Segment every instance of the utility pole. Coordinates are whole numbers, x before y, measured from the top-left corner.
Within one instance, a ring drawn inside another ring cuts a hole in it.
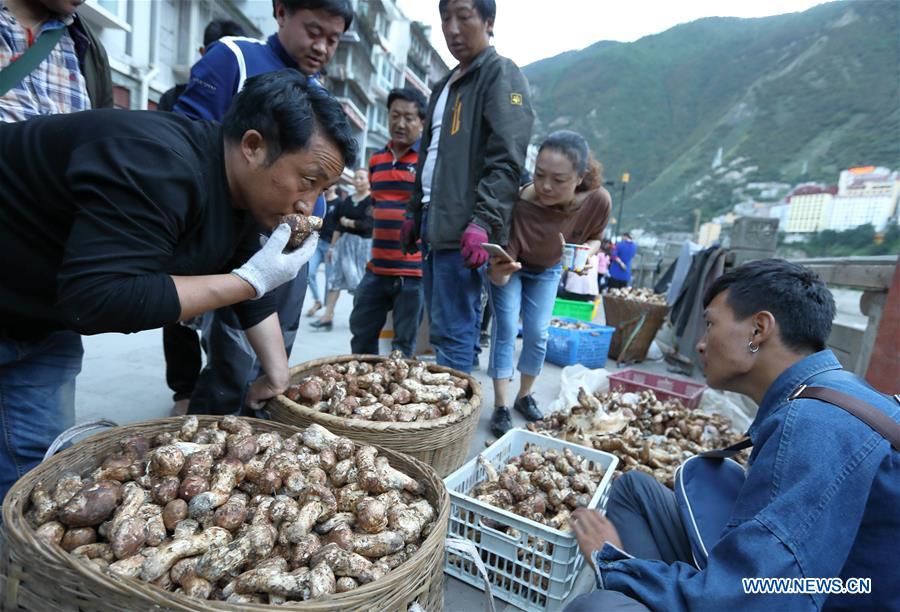
[[[624,205],[627,185],[630,180],[630,173],[624,172],[620,180],[622,188],[621,192],[620,209],[618,218],[616,224],[616,233],[615,238],[619,238],[622,234],[622,227],[624,211]]]

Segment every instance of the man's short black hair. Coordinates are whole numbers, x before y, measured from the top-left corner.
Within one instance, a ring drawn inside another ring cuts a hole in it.
[[[632,238],[631,234],[628,232],[624,232],[622,235],[623,237],[628,239],[631,240]]]
[[[245,36],[246,34],[242,26],[235,22],[230,20],[221,20],[217,19],[210,22],[205,28],[203,38],[203,46],[207,47],[221,38],[229,36]]]
[[[316,10],[321,9],[334,16],[338,16],[344,18],[344,31],[346,32],[350,27],[352,23],[354,15],[353,9],[349,0],[272,0],[273,6],[273,17],[277,17],[277,4],[280,2],[285,8],[289,14],[293,14],[296,10]]]
[[[272,163],[283,154],[297,151],[306,147],[315,132],[319,132],[334,144],[341,153],[345,166],[353,168],[357,160],[357,144],[346,116],[340,104],[326,91],[320,87],[307,85],[307,78],[297,70],[285,69],[255,76],[247,80],[243,90],[235,96],[222,122],[224,135],[227,141],[237,144],[248,130],[255,130],[262,134],[268,148],[268,162]]]
[[[825,349],[835,315],[835,303],[831,293],[815,273],[802,266],[781,259],[767,259],[749,262],[716,279],[705,294],[703,304],[705,309],[719,293],[728,291],[726,303],[734,312],[737,319],[742,320],[764,310],[772,313],[779,326],[781,339],[788,348],[803,353],[817,352]]]
[[[420,119],[425,120],[427,102],[423,94],[416,90],[409,88],[395,88],[390,93],[387,100],[387,108],[389,112],[394,101],[399,99],[416,104],[417,109]]]
[[[473,0],[474,7],[483,21],[494,21],[496,17],[496,4],[495,0]],[[439,0],[439,12],[442,13],[445,11],[450,0]]]

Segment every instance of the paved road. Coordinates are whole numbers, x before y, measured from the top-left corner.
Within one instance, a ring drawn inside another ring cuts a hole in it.
[[[104,417],[121,424],[167,416],[172,405],[171,392],[166,386],[161,330],[153,330],[130,335],[104,334],[84,338],[85,356],[83,370],[77,381],[76,402],[76,416],[78,423]],[[291,366],[308,360],[350,353],[350,335],[347,323],[352,306],[352,297],[343,293],[337,307],[333,332],[321,332],[310,329],[308,323],[313,320],[304,318],[292,352]],[[445,608],[457,612],[484,610],[484,597],[482,592],[452,578],[446,577]],[[492,388],[483,368],[473,374],[484,386],[484,406],[478,427],[470,447],[470,457],[478,453],[492,437],[489,432],[489,421],[493,399]],[[560,367],[547,364],[533,391],[540,406],[547,407],[559,394]],[[589,575],[583,574],[576,588],[576,592],[590,590],[592,581]],[[646,363],[641,367],[664,374],[666,368],[661,364]],[[515,413],[513,419],[516,426],[524,426],[525,421]],[[497,609],[515,610],[505,606],[497,599]],[[608,361],[608,369],[615,370],[615,364]],[[486,366],[487,356],[485,352],[481,362]],[[307,295],[307,305],[312,299]]]

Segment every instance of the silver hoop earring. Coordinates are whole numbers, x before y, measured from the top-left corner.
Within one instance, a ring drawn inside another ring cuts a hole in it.
[[[759,345],[754,346],[751,339],[748,343],[748,347],[750,352],[754,354],[758,353],[760,349]]]

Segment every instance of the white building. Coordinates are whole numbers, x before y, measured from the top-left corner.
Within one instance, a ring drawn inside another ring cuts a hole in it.
[[[188,81],[191,66],[199,59],[204,27],[213,19],[228,19],[241,24],[250,37],[265,39],[278,29],[272,14],[272,0],[87,0],[78,13],[88,21],[107,49],[112,73],[116,107],[131,109],[154,109],[160,96],[172,86]],[[429,28],[408,19],[392,0],[351,0],[355,14],[353,25],[342,38],[338,51],[326,69],[327,87],[341,102],[355,128],[361,151],[365,151],[364,164],[372,152],[384,146],[388,141],[386,100],[391,88],[408,86],[420,90],[427,98],[433,85],[448,73],[449,69],[429,42]]]
[[[785,229],[787,233],[811,233],[820,231],[827,228],[831,208],[834,198],[833,194],[822,192],[824,193],[796,195],[791,197],[789,210]]]
[[[89,22],[107,50],[113,79],[115,105],[120,108],[135,109],[153,109],[161,94],[176,84],[187,82],[191,65],[198,60],[205,26],[213,19],[229,19],[242,25],[249,36],[262,38],[275,31],[276,23],[272,15],[271,0],[88,0],[78,10],[79,15]]]
[[[769,208],[768,215],[769,218],[779,219],[779,227],[781,231],[786,231],[783,229],[787,226],[788,217],[790,209],[790,205],[786,203],[781,203],[773,205]]]
[[[878,231],[883,231],[890,223],[897,223],[898,196],[900,198],[900,173],[883,168],[869,167],[850,168],[841,173],[838,186],[838,194],[832,205],[826,227],[831,230],[842,231],[870,223]]]
[[[344,36],[336,54],[328,68],[328,87],[343,105],[355,128],[356,136],[364,155],[362,162],[366,163],[371,154],[385,146],[389,139],[387,116],[387,98],[392,88],[407,87],[420,90],[427,99],[434,84],[448,74],[449,69],[428,41],[430,32],[427,26],[409,20],[393,0],[352,0],[356,16],[351,28]]]

